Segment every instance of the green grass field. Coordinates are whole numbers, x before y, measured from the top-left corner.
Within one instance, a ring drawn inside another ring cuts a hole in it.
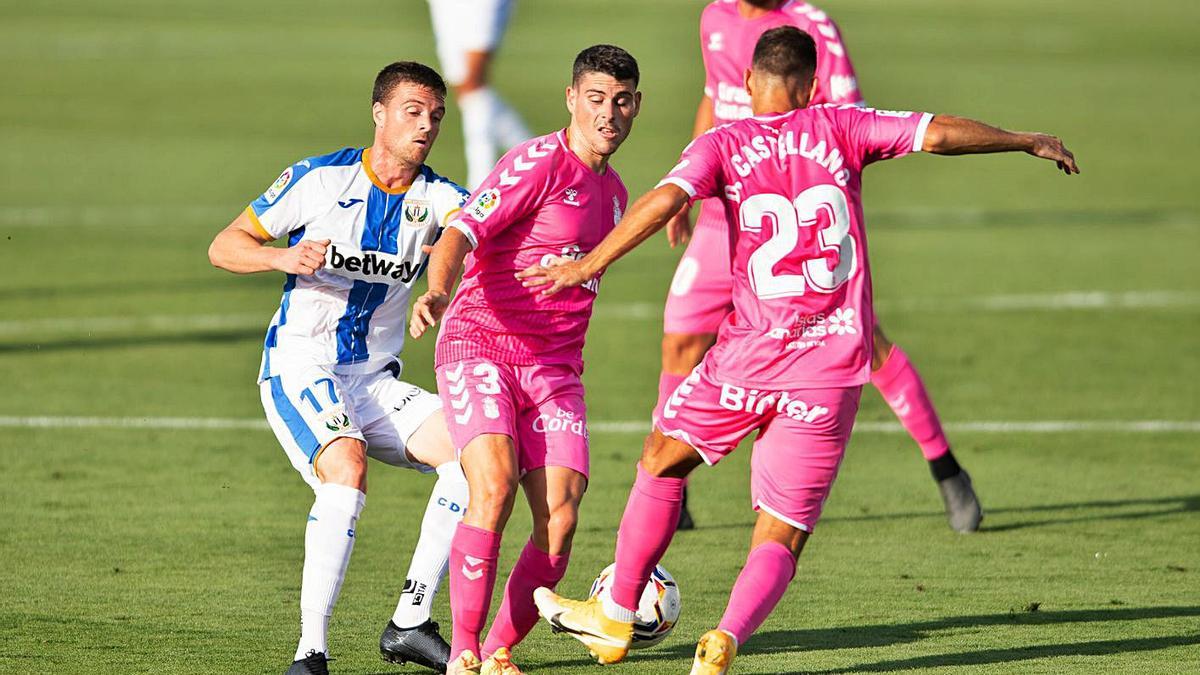
[[[738,660],[736,673],[855,672],[1200,673],[1200,171],[1196,170],[1200,6],[1166,0],[960,3],[937,0],[827,0],[856,60],[866,98],[878,106],[952,112],[1061,134],[1079,158],[1084,175],[1067,179],[1025,157],[903,159],[871,169],[865,187],[878,301],[885,328],[920,367],[987,511],[983,532],[958,537],[946,527],[934,485],[913,442],[885,426],[892,413],[869,391],[841,475],[789,593]],[[394,58],[434,59],[425,3],[417,0],[271,3],[41,0],[0,5],[0,427],[0,563],[0,673],[267,673],[284,671],[295,645],[304,520],[312,496],[265,429],[161,428],[172,418],[258,421],[262,414],[254,381],[263,331],[279,298],[279,276],[236,277],[210,268],[205,253],[210,238],[293,160],[371,141],[367,103],[374,71]],[[625,45],[643,64],[644,113],[614,162],[636,196],[672,165],[687,137],[701,81],[695,26],[700,0],[522,0],[493,78],[536,131],[563,125],[562,91],[574,52],[600,40]],[[589,339],[587,380],[593,431],[593,477],[565,590],[580,595],[609,558],[641,438],[610,423],[646,420],[655,395],[661,303],[678,253],[657,239],[607,275]],[[717,621],[749,538],[748,453],[694,477],[692,507],[701,528],[679,536],[664,562],[681,584],[685,612],[670,640],[605,673],[686,673],[695,638]],[[332,627],[336,673],[400,673],[377,659],[376,640],[393,607],[431,482],[375,464],[356,551]],[[578,645],[539,627],[516,654],[535,673],[598,673]],[[430,164],[451,177],[463,174],[457,113],[453,108]],[[431,339],[406,352],[407,378],[432,388]],[[502,566],[511,565],[529,530],[520,505],[506,536]],[[67,427],[78,418],[135,418],[147,428]],[[445,595],[436,615],[449,628]]]

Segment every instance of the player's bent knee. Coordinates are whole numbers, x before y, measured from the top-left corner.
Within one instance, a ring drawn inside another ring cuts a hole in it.
[[[468,511],[474,518],[490,524],[497,523],[507,520],[507,516],[511,511],[515,500],[517,485],[516,481],[503,478],[494,478],[481,482],[469,483],[469,502]]]
[[[715,342],[715,334],[697,334],[667,333],[663,335],[662,348],[663,370],[670,373],[682,375],[689,373],[702,360],[704,355]]]
[[[647,438],[644,444],[641,464],[644,471],[655,477],[685,477],[703,461],[695,449],[685,443],[669,437],[655,429]]]
[[[365,442],[355,438],[341,437],[328,444],[314,457],[314,470],[318,478],[324,483],[332,483],[354,487],[365,492],[367,467]]]

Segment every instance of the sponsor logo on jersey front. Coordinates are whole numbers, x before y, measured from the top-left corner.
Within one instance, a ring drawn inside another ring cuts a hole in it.
[[[489,189],[478,194],[471,204],[467,206],[465,210],[477,221],[482,222],[500,205],[501,197],[499,190],[495,189]]]
[[[420,270],[420,265],[410,260],[403,259],[399,256],[375,251],[368,252],[337,245],[332,245],[327,249],[325,269],[338,275],[370,282],[391,284],[413,282]]]
[[[287,187],[290,183],[293,177],[293,168],[288,166],[266,192],[264,196],[268,203],[274,203]]]

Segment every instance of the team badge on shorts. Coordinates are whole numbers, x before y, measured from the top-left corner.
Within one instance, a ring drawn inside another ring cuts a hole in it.
[[[322,416],[321,423],[331,432],[337,432],[346,430],[351,427],[351,421],[343,406],[337,406],[326,413]]]

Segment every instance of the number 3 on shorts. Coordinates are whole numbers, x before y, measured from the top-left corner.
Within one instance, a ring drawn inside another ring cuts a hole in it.
[[[827,184],[810,187],[791,201],[779,194],[767,193],[750,196],[742,204],[739,211],[740,229],[750,231],[759,231],[765,218],[774,223],[774,234],[751,254],[748,263],[750,283],[757,296],[764,299],[803,295],[808,287],[820,293],[831,293],[852,277],[856,270],[856,246],[850,231],[849,209],[845,195],[837,186]],[[837,251],[837,263],[831,270],[823,258],[811,256],[804,260],[802,267],[803,274],[776,274],[773,268],[796,250],[799,240],[799,228],[816,226],[823,211],[828,217],[829,225],[817,232],[821,252]]]

